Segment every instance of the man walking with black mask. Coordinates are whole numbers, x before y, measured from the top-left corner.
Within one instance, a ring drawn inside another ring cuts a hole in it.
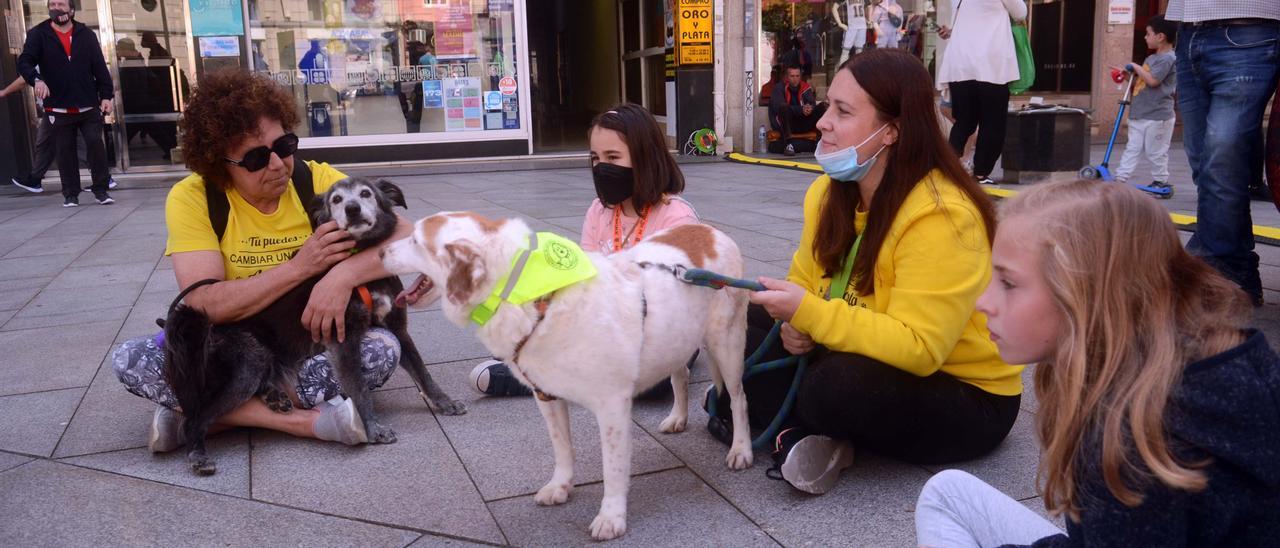
[[[53,127],[65,207],[78,207],[78,195],[81,191],[76,146],[76,132],[83,137],[93,181],[90,188],[99,204],[115,203],[107,192],[110,177],[103,140],[103,115],[111,113],[113,85],[95,33],[75,20],[70,0],[48,0],[50,18],[29,31],[18,64],[19,73],[34,89],[37,98],[42,99],[45,112]]]

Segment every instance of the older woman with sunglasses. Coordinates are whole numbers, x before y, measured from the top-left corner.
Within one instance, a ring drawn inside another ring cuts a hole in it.
[[[184,302],[205,311],[215,323],[233,322],[257,313],[303,281],[323,273],[300,320],[318,340],[344,339],[343,315],[355,286],[389,275],[378,260],[378,247],[354,252],[351,237],[331,221],[313,229],[297,181],[311,180],[310,193],[318,196],[346,175],[326,164],[296,159],[299,138],[290,131],[299,121],[292,95],[269,79],[241,71],[225,71],[204,76],[183,116],[183,151],[192,174],[173,186],[166,201],[167,248],[178,287],[184,288],[207,278],[221,281],[191,291]],[[307,359],[297,380],[293,412],[273,413],[261,399],[254,398],[222,417],[214,430],[242,426],[273,429],[297,436],[336,441],[352,445],[368,441],[352,401],[342,398],[328,359],[323,354]],[[161,374],[164,355],[159,335],[138,337],[124,342],[113,354],[113,369],[129,391],[157,403],[150,430],[149,449],[158,453],[182,447],[182,418],[175,396]],[[361,343],[363,370],[369,385],[379,386],[390,376],[399,360],[400,346],[391,332],[373,328]],[[412,227],[402,219],[396,236],[407,235]]]

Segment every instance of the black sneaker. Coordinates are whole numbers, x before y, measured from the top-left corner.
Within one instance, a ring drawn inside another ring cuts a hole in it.
[[[116,203],[109,195],[105,190],[100,192],[94,192],[95,198],[100,205],[106,205]]]
[[[787,156],[796,156],[796,151],[793,144],[787,144],[784,149],[783,153]]]
[[[492,396],[529,396],[533,394],[532,390],[518,381],[512,373],[508,365],[496,359],[491,359],[482,362],[475,367],[469,375],[472,384],[480,393]]]
[[[733,440],[733,425],[727,396],[714,399],[712,395],[716,393],[716,388],[713,383],[708,389],[704,398],[703,409],[709,413],[707,428],[712,437],[726,445],[731,445]],[[714,405],[716,410],[715,416],[709,416]]]
[[[853,459],[853,448],[849,442],[821,435],[809,434],[798,428],[790,428],[779,433],[775,440],[775,450],[773,454],[774,467],[766,471],[768,478],[786,480],[795,489],[808,493],[818,495],[824,494],[834,486],[842,470],[852,465]]]
[[[12,184],[32,193],[42,193],[44,189],[41,182],[38,181],[29,183],[16,177],[11,177]]]
[[[64,198],[63,207],[78,207],[79,203],[78,198],[74,196],[69,196]]]
[[[996,185],[997,183],[992,179],[988,176],[975,176],[975,180],[981,185]]]

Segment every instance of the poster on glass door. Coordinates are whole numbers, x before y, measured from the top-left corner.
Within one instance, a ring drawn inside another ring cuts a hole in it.
[[[460,77],[458,78],[446,78],[443,82],[443,87],[445,102],[445,111],[446,131],[483,130],[483,110],[480,77]]]

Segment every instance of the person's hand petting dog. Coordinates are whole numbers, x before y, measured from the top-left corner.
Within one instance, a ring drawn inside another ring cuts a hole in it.
[[[313,341],[328,344],[332,339],[342,343],[345,337],[345,313],[354,285],[330,268],[351,256],[356,243],[347,231],[339,229],[336,221],[329,221],[318,226],[291,260],[309,277],[328,272],[316,285],[300,320],[311,332]]]

